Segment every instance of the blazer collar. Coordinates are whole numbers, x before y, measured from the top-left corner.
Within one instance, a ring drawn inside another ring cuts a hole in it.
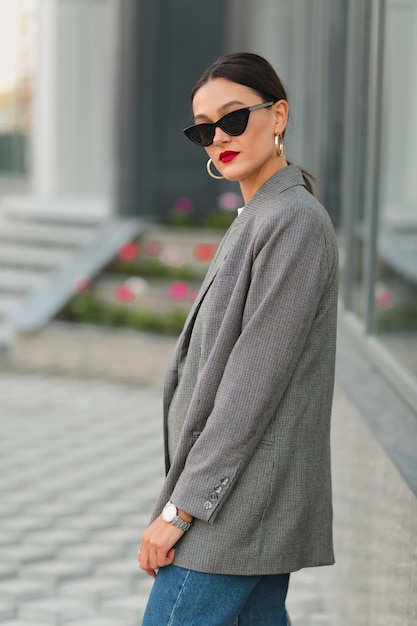
[[[243,211],[238,216],[235,221],[239,223],[246,223],[255,212],[263,206],[276,200],[277,195],[294,186],[305,185],[301,169],[295,165],[288,165],[277,172],[263,184],[245,206]]]

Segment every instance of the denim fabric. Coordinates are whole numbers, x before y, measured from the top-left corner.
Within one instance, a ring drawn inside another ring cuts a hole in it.
[[[286,626],[289,622],[285,606],[285,602],[289,580],[289,574],[262,576],[247,576],[207,574],[171,565],[160,569],[151,592],[143,621],[141,626],[236,626]]]

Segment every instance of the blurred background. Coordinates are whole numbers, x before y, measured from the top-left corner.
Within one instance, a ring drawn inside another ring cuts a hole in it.
[[[0,0],[0,339],[3,357],[10,367],[81,374],[86,353],[76,352],[74,326],[83,322],[81,343],[123,362],[114,372],[95,370],[95,374],[148,383],[158,379],[200,280],[241,200],[237,185],[207,177],[205,152],[187,141],[181,130],[191,122],[190,91],[204,69],[221,54],[250,50],[268,58],[288,89],[291,113],[285,148],[288,159],[308,169],[319,180],[321,199],[333,220],[340,243],[341,274],[337,396],[335,406],[335,464],[337,513],[339,549],[343,565],[332,584],[340,605],[342,582],[365,616],[346,623],[369,624],[417,624],[416,600],[417,456],[417,188],[415,181],[417,166],[417,0],[213,0],[208,4],[181,0]],[[167,343],[146,343],[148,372],[138,372],[132,335],[120,346],[86,338],[85,323],[137,331],[140,327],[166,336]],[[394,579],[404,593],[401,609],[375,608],[383,605],[384,587]],[[365,583],[356,581],[354,547],[366,545]],[[388,551],[382,564],[380,547],[369,548],[370,537],[381,536]],[[69,336],[55,339],[64,322],[72,326]],[[395,504],[396,518],[382,525],[381,519]],[[62,345],[72,367],[62,365]],[[358,510],[367,522],[358,529]],[[150,309],[136,310],[146,298]],[[155,315],[168,306],[167,317]],[[353,458],[357,474],[350,472]]]
[[[362,321],[367,333],[377,333],[389,350],[416,375],[417,266],[415,160],[417,86],[413,71],[416,54],[416,3],[412,0],[349,0],[279,1],[214,0],[206,10],[191,1],[90,0],[0,0],[0,193],[3,216],[27,212],[27,220],[41,207],[50,209],[50,219],[67,223],[79,213],[93,224],[115,216],[151,216],[158,220],[166,218],[178,198],[188,197],[196,214],[205,215],[217,206],[220,193],[238,191],[233,183],[212,181],[205,173],[205,152],[189,143],[180,132],[191,120],[189,92],[205,67],[221,54],[242,50],[256,51],[272,61],[288,89],[292,115],[286,138],[286,151],[291,161],[307,167],[320,181],[322,199],[340,233],[344,306]]]

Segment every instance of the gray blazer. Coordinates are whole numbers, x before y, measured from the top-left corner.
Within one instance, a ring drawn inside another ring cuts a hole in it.
[[[287,573],[301,568],[333,563],[329,433],[334,376],[338,267],[336,238],[328,215],[318,201],[306,191],[300,169],[293,165],[280,170],[261,187],[226,233],[189,315],[168,369],[164,393],[164,419],[167,474],[153,516],[158,516],[167,500],[194,516],[194,524],[176,546],[175,564],[202,572],[249,575]]]

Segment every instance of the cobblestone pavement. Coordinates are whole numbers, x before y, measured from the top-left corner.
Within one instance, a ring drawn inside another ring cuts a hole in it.
[[[146,526],[152,505],[162,479],[161,392],[156,388],[139,388],[100,381],[67,379],[15,373],[3,368],[0,373],[0,625],[5,626],[39,626],[69,624],[76,626],[139,626],[152,581],[137,568],[136,556],[141,530]],[[303,570],[292,577],[288,604],[294,626],[328,626],[334,623],[325,609],[316,570]]]

